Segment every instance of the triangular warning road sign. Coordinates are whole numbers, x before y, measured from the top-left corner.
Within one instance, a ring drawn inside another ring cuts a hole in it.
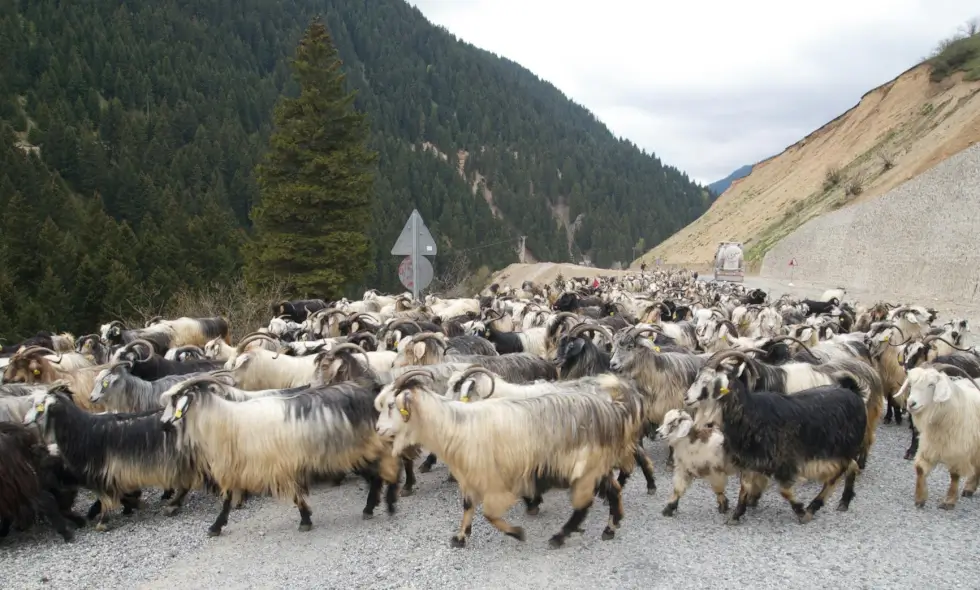
[[[413,231],[413,219],[415,222],[415,230],[417,234],[417,238],[418,254],[423,255],[432,256],[437,254],[437,246],[431,234],[425,225],[417,210],[413,210],[402,231],[391,251],[392,255],[412,255]]]

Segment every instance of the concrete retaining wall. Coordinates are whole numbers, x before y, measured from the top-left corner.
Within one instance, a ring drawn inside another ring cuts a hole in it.
[[[794,257],[798,265],[793,272],[796,279],[880,293],[880,297],[908,301],[955,301],[967,304],[980,302],[980,144],[975,144],[876,199],[841,209],[810,221],[776,244],[764,258],[760,275],[767,278],[789,279],[792,271],[788,263]]]

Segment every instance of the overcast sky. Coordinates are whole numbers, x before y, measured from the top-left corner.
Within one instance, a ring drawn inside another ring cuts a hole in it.
[[[821,0],[815,3],[768,0],[590,0],[409,0],[431,20],[468,42],[518,62],[594,112],[616,134],[625,137],[704,184],[721,179],[740,166],[774,155],[859,102],[860,96],[915,64],[934,47],[939,39],[955,33],[959,25],[980,13],[980,3],[964,0]]]

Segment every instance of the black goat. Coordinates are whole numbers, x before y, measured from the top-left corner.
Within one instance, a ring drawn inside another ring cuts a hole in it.
[[[712,380],[705,384],[711,400],[719,404],[725,451],[737,468],[775,478],[782,494],[802,524],[809,522],[835,488],[841,477],[845,477],[845,487],[837,510],[846,511],[855,495],[854,486],[859,467],[858,460],[863,451],[868,418],[860,387],[855,379],[843,378],[840,386],[822,386],[788,395],[771,391],[751,391],[744,380],[748,375],[736,376],[736,369],[722,367],[721,362],[727,356],[723,353],[710,360],[707,366],[715,372]],[[806,508],[796,498],[793,490],[798,477],[808,472],[811,477],[823,482],[823,488]],[[747,494],[740,493],[738,503],[731,519],[736,522],[745,514]],[[752,364],[745,364],[745,373],[756,370]]]
[[[801,303],[805,305],[807,310],[807,315],[818,315],[826,313],[831,313],[835,308],[839,308],[840,302],[838,298],[835,297],[825,302],[816,300],[804,299]]]
[[[753,304],[760,305],[765,303],[767,297],[767,293],[761,289],[757,288],[748,292],[739,298],[742,304]]]
[[[124,360],[132,363],[130,374],[146,381],[153,381],[171,375],[184,375],[221,369],[224,365],[224,361],[207,359],[190,359],[182,361],[171,360],[154,353],[150,344],[142,340],[136,340],[123,347],[118,353],[118,360]],[[138,352],[141,347],[144,352]]]
[[[30,410],[24,422],[37,422],[46,438],[56,443],[66,466],[98,496],[98,508],[93,504],[90,514],[99,509],[97,530],[104,530],[109,510],[118,504],[125,504],[124,497],[134,498],[144,486],[178,490],[177,496],[169,501],[165,513],[172,515],[177,512],[188,490],[203,485],[203,474],[177,448],[176,434],[166,432],[160,420],[163,409],[139,414],[99,415],[90,414],[75,406],[65,386],[56,386],[49,391],[43,402]]]
[[[44,518],[53,526],[66,542],[72,541],[74,535],[67,525],[66,518],[79,527],[84,526],[84,519],[70,510],[77,494],[77,487],[58,457],[52,457],[33,429],[9,422],[0,422],[0,538],[7,536],[12,525],[16,523],[18,528],[27,529],[39,516]]]
[[[45,331],[40,331],[33,336],[15,344],[0,344],[0,358],[12,357],[19,349],[34,346],[38,346],[52,350],[54,350],[54,343],[52,337],[52,333]]]
[[[480,355],[491,356],[499,354],[493,343],[488,340],[477,336],[464,334],[449,338],[445,353],[451,355]]]
[[[563,292],[556,300],[552,306],[553,311],[566,312],[573,312],[586,307],[602,307],[603,301],[600,297],[590,296],[582,296],[574,292]]]
[[[283,317],[297,323],[301,323],[306,320],[310,314],[328,307],[328,305],[323,299],[310,299],[308,300],[285,300],[271,306],[273,316],[278,317]]]
[[[560,379],[569,380],[609,372],[609,364],[611,356],[609,350],[597,346],[592,338],[596,332],[602,332],[611,343],[613,336],[604,326],[582,322],[572,327],[560,338],[557,348],[556,363]],[[591,338],[585,335],[591,333]]]

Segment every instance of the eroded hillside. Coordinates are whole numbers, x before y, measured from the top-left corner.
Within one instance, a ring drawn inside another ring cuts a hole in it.
[[[960,72],[939,82],[930,81],[931,67],[923,63],[864,95],[859,104],[772,158],[756,164],[750,175],[734,182],[701,217],[635,261],[634,265],[661,257],[666,263],[703,264],[711,262],[718,241],[739,240],[745,243],[749,262],[759,261],[776,242],[813,217],[853,204],[873,199],[980,140],[980,81],[966,81]]]

